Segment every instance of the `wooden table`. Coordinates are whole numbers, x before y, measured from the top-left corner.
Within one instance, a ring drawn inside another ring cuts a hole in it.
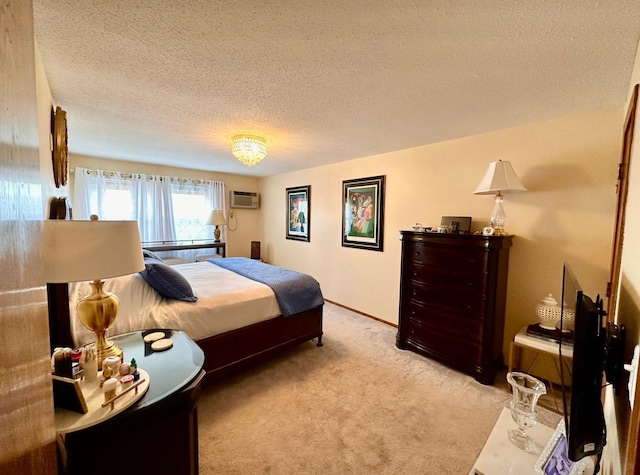
[[[508,371],[519,370],[533,375],[538,374],[543,371],[546,377],[548,383],[554,406],[538,403],[542,406],[560,413],[564,412],[557,402],[561,399],[556,392],[553,382],[548,378],[554,373],[558,376],[558,380],[562,385],[562,379],[561,368],[565,371],[565,380],[570,381],[572,368],[573,349],[572,345],[562,344],[562,361],[560,361],[560,353],[559,344],[539,338],[527,334],[527,327],[523,327],[514,338],[510,345],[510,350]],[[525,350],[533,352],[534,356],[527,368],[521,368],[521,350]],[[564,369],[560,366],[564,364]]]
[[[189,250],[200,249],[216,249],[216,253],[220,254],[222,257],[226,257],[226,243],[221,242],[191,240],[193,241],[183,241],[179,242],[171,241],[162,241],[143,243],[143,248],[153,252]]]

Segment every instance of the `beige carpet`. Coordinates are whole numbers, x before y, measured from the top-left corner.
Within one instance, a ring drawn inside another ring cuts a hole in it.
[[[508,406],[510,399],[502,375],[496,379],[496,386],[483,386],[470,377],[408,351],[398,350],[395,345],[396,329],[392,327],[328,303],[324,311],[324,347],[318,348],[311,341],[281,356],[207,388],[199,407],[200,474],[397,474],[468,474],[503,408]],[[540,420],[555,428],[559,416],[540,408]]]

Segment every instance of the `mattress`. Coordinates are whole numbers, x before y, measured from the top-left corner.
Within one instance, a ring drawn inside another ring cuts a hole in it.
[[[187,278],[198,300],[193,302],[165,299],[149,286],[139,274],[136,274],[105,280],[104,290],[112,293],[119,298],[119,308],[117,317],[107,333],[113,335],[139,330],[161,328],[181,330],[194,340],[198,340],[280,316],[280,310],[273,291],[266,285],[241,276],[228,270],[205,261],[176,265],[172,267]],[[96,340],[94,333],[84,327],[77,317],[76,307],[79,300],[92,291],[88,282],[69,284],[69,294],[72,333],[76,347]]]

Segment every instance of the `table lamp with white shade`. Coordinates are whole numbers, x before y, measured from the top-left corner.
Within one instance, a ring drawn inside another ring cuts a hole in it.
[[[510,162],[499,160],[490,164],[480,184],[474,192],[474,194],[485,195],[489,194],[496,195],[493,209],[491,213],[490,224],[493,229],[493,234],[498,235],[507,234],[504,229],[506,222],[506,214],[503,207],[503,194],[527,191],[526,187],[519,180]]]
[[[145,268],[137,221],[99,221],[93,215],[91,221],[69,220],[45,220],[43,228],[44,233],[45,279],[47,283],[62,283],[90,281],[92,292],[80,300],[77,306],[77,314],[81,323],[96,334],[95,347],[99,366],[107,356],[116,356],[122,359],[122,350],[107,339],[107,331],[116,319],[119,302],[117,296],[103,289],[104,279],[136,273]]]
[[[207,225],[215,225],[214,236],[214,242],[220,242],[220,237],[221,231],[219,227],[227,224],[227,222],[222,211],[218,209],[211,210],[211,212],[206,222]]]

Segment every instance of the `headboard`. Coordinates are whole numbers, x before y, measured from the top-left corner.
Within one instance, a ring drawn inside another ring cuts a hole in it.
[[[71,334],[69,304],[68,283],[47,283],[47,290],[48,309],[49,323],[49,332],[51,351],[56,347],[74,347],[73,339]],[[72,219],[72,211],[67,197],[53,197],[49,203],[49,219]],[[44,252],[50,252],[46,248]]]

